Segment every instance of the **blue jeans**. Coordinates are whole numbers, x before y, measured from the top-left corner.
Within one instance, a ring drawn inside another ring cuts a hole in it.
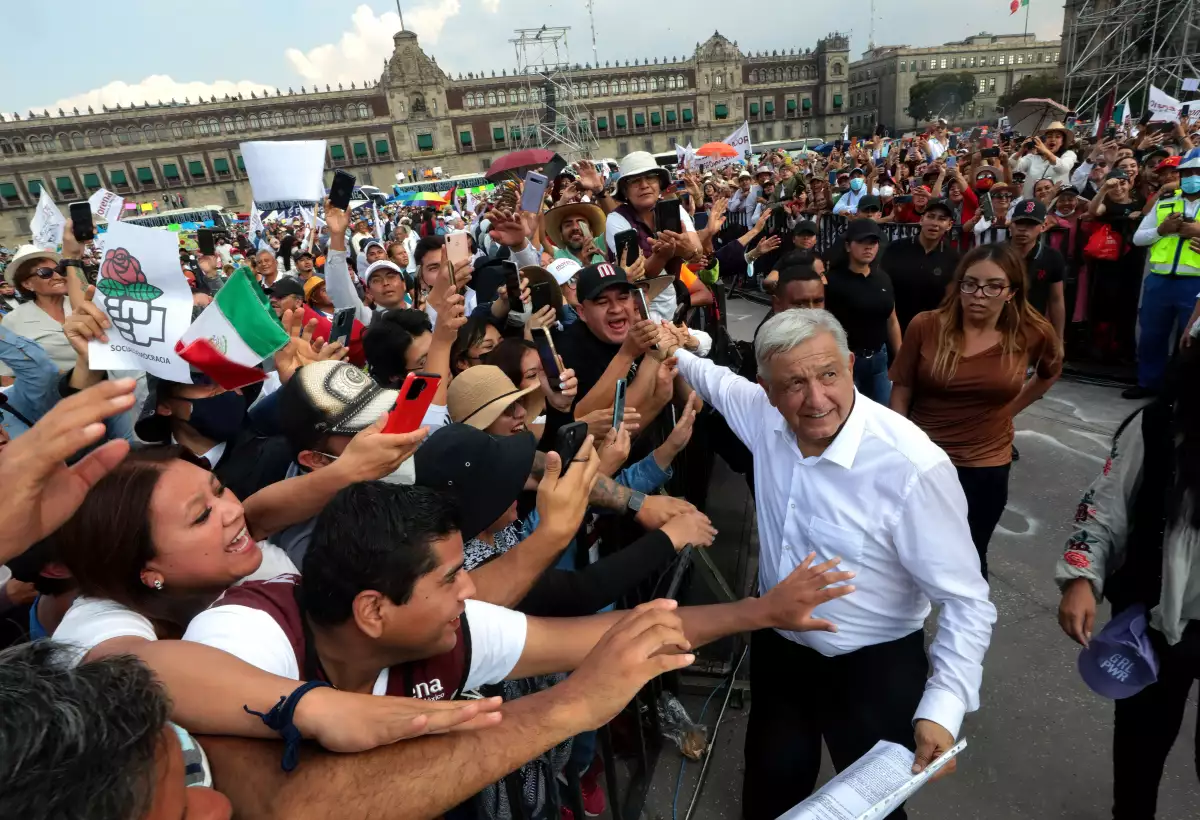
[[[1140,386],[1156,390],[1162,388],[1167,362],[1170,356],[1176,329],[1182,331],[1195,306],[1200,288],[1200,276],[1172,276],[1150,273],[1145,277],[1139,314],[1140,334],[1137,347],[1138,381]]]
[[[853,378],[855,386],[860,393],[880,404],[887,405],[890,397],[891,383],[888,374],[888,357],[886,345],[879,350],[868,356],[856,353],[855,357]]]

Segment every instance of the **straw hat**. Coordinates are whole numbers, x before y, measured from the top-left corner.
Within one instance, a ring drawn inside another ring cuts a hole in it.
[[[531,288],[537,285],[544,284],[549,287],[550,303],[556,313],[561,310],[563,302],[562,292],[555,275],[545,268],[538,266],[527,266],[520,270],[521,275],[527,278]]]
[[[39,248],[31,244],[20,246],[15,255],[5,269],[5,279],[11,285],[16,286],[15,278],[18,272],[25,263],[37,259],[44,259],[57,264],[61,259],[60,255],[56,252]]]
[[[498,419],[506,408],[514,402],[540,388],[536,384],[524,389],[517,388],[499,368],[493,365],[479,365],[467,369],[453,379],[447,393],[448,412],[452,421],[456,423],[465,423],[478,429],[485,429]]]
[[[602,237],[605,231],[606,223],[606,218],[603,210],[594,204],[580,202],[561,205],[547,210],[543,216],[543,223],[547,234],[555,246],[562,248],[566,246],[561,234],[561,226],[564,219],[571,216],[582,216],[587,222],[593,237]]]
[[[1041,132],[1041,137],[1053,131],[1057,131],[1063,134],[1064,148],[1071,147],[1074,143],[1074,135],[1073,131],[1067,128],[1065,124],[1059,121],[1054,121]]]

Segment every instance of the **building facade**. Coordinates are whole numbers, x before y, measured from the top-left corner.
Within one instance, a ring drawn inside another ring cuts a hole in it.
[[[347,168],[360,182],[388,190],[399,172],[410,177],[437,166],[446,174],[480,173],[521,140],[521,115],[546,92],[539,77],[509,73],[451,78],[420,47],[414,32],[400,31],[380,79],[363,87],[289,90],[234,98],[149,104],[83,112],[44,112],[0,122],[0,244],[11,246],[30,239],[29,221],[42,188],[60,205],[86,198],[102,186],[136,204],[154,202],[159,208],[215,206],[241,212],[249,208],[253,196],[238,147],[243,140],[326,139],[326,184],[336,168]],[[814,48],[781,53],[744,54],[735,44],[716,32],[687,59],[635,60],[633,64],[577,67],[568,73],[581,120],[562,127],[587,129],[598,143],[597,156],[618,158],[633,150],[668,151],[675,145],[723,139],[748,119],[754,141],[831,137],[846,125],[849,38],[835,33],[819,40]]]
[[[895,135],[923,126],[906,113],[912,87],[920,81],[950,74],[969,73],[976,78],[975,98],[956,113],[945,118],[954,126],[994,125],[998,116],[996,109],[998,98],[1028,75],[1059,72],[1061,40],[1037,41],[1034,35],[994,35],[983,33],[962,40],[926,48],[903,46],[880,46],[864,53],[863,58],[851,64],[847,105],[851,134],[863,136],[872,133],[877,124],[882,124]]]

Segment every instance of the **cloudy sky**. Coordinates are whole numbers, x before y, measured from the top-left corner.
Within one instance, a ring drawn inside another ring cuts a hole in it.
[[[9,39],[0,53],[0,113],[133,103],[283,87],[378,79],[399,25],[395,0],[210,0],[193,4],[169,0],[127,0],[106,4],[72,0],[61,3],[4,1],[5,29],[26,35]],[[870,0],[788,0],[744,6],[724,0],[690,0],[654,4],[641,0],[595,0],[595,37],[599,61],[687,55],[717,28],[745,51],[811,47],[829,31],[850,33],[853,59],[868,47]],[[593,61],[586,0],[401,0],[406,26],[418,34],[423,48],[450,74],[515,67],[512,30],[546,25],[569,26],[570,59],[581,63]],[[875,42],[932,46],[980,32],[1021,33],[1026,11],[1010,16],[1008,0],[876,0]],[[1042,39],[1056,39],[1062,34],[1062,0],[1031,0],[1029,28]],[[743,13],[758,6],[762,13]]]

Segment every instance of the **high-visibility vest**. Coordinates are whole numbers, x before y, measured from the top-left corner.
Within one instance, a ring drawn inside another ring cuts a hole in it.
[[[1183,238],[1176,234],[1161,236],[1150,249],[1150,272],[1163,275],[1176,274],[1182,276],[1200,276],[1200,254],[1191,249],[1190,240]],[[1179,193],[1156,203],[1156,213],[1157,225],[1161,225],[1171,213],[1184,213],[1184,201]]]

